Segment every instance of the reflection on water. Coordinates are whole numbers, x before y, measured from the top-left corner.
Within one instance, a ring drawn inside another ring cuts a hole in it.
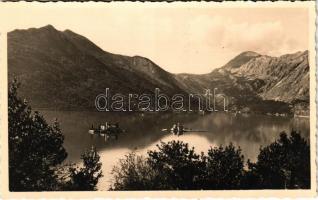
[[[206,151],[211,146],[228,145],[231,141],[235,146],[240,146],[245,157],[245,159],[256,160],[260,146],[264,146],[272,142],[277,139],[280,132],[284,131],[288,132],[293,129],[301,131],[303,136],[309,138],[309,119],[305,118],[295,118],[257,115],[236,115],[228,113],[214,113],[203,116],[194,114],[151,113],[143,115],[139,113],[109,113],[87,112],[61,111],[41,111],[45,116],[48,121],[52,121],[56,116],[61,124],[61,129],[65,136],[65,140],[64,145],[68,153],[68,161],[77,162],[85,148],[95,145],[100,153],[103,166],[103,172],[104,176],[97,187],[101,190],[107,190],[111,179],[110,172],[113,166],[130,151],[135,150],[140,154],[146,154],[147,150],[154,149],[156,144],[160,141],[181,140],[186,142],[195,147],[197,152]],[[88,135],[88,129],[93,125],[104,124],[106,121],[111,122],[119,122],[121,127],[128,132],[121,135],[118,140],[104,141],[103,137]],[[164,128],[170,128],[173,124],[179,122],[185,125],[183,126],[197,130],[205,130],[208,132],[196,132],[186,133],[178,137],[161,131]]]

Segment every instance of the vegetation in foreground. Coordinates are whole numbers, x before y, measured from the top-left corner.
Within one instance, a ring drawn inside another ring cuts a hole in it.
[[[113,170],[114,181],[111,190],[173,190],[204,189],[208,190],[219,189],[282,189],[286,188],[293,189],[299,188],[304,189],[310,188],[310,151],[308,142],[299,133],[292,131],[289,137],[286,133],[281,133],[279,139],[266,147],[261,148],[257,161],[253,163],[248,160],[245,164],[241,149],[231,145],[211,148],[206,155],[204,153],[198,154],[187,144],[180,141],[174,141],[159,144],[157,150],[149,151],[146,157],[138,156],[134,152],[125,156]],[[68,165],[62,164],[68,155],[63,146],[64,139],[57,121],[50,126],[38,112],[32,113],[31,108],[27,103],[19,98],[17,93],[19,84],[14,80],[9,89],[8,109],[9,133],[9,191],[45,191],[68,190],[96,190],[97,183],[102,176],[100,158],[95,149],[87,150],[81,157],[83,161],[82,168],[73,164]]]
[[[98,179],[102,176],[100,158],[95,149],[88,150],[82,154],[82,158],[83,162],[82,167],[77,166],[73,164],[67,165],[62,164],[67,157],[67,153],[63,146],[64,138],[59,127],[59,124],[56,120],[51,127],[38,112],[32,113],[31,108],[26,101],[19,98],[17,93],[19,85],[16,80],[9,86],[8,103],[9,151],[9,191],[45,191],[68,190],[96,190],[96,186]]]
[[[140,156],[133,152],[127,155],[114,167],[112,172],[114,179],[111,190],[197,190],[201,189],[208,190],[241,189],[306,189],[310,188],[310,152],[308,143],[299,133],[292,131],[289,136],[283,132],[280,135],[279,139],[267,146],[260,149],[257,161],[253,163],[248,160],[245,164],[241,149],[232,145],[210,148],[205,156],[204,152],[199,155],[196,154],[193,147],[191,149],[188,144],[180,141],[173,141],[157,145],[158,150],[149,151],[146,157]]]

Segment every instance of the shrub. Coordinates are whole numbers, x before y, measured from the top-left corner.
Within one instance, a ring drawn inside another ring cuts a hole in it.
[[[151,190],[158,189],[156,178],[160,176],[160,173],[152,168],[149,163],[148,160],[141,156],[135,154],[135,152],[131,152],[122,159],[120,159],[118,165],[113,168],[112,173],[114,177],[114,181],[111,190]]]

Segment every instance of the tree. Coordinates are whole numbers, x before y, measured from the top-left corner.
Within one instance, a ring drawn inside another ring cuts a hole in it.
[[[231,144],[225,147],[211,148],[206,157],[203,153],[200,155],[196,154],[193,147],[189,148],[188,144],[181,141],[171,141],[167,143],[162,142],[157,146],[157,150],[148,151],[148,157],[144,158],[133,153],[129,154],[123,159],[119,163],[113,170],[114,180],[112,190],[178,190],[211,189],[238,189],[240,186],[240,181],[244,171],[244,160],[240,148],[237,149]]]
[[[296,131],[292,131],[289,137],[285,132],[280,133],[280,138],[271,144],[266,147],[260,149],[260,153],[258,159],[256,163],[249,163],[249,166],[247,187],[257,188],[280,189],[287,188],[291,189],[296,188],[310,188],[310,150],[308,142]]]
[[[207,155],[201,154],[200,156],[194,152],[194,148],[189,148],[187,143],[179,141],[171,141],[167,143],[162,142],[157,146],[157,150],[148,151],[148,156],[144,158],[133,153],[128,155],[115,166],[113,171],[114,179],[112,190],[184,190],[205,189],[209,190],[214,189],[222,190],[227,189],[257,189],[310,188],[310,156],[309,145],[307,141],[301,137],[299,133],[292,131],[289,138],[286,133],[281,133],[279,139],[266,147],[261,148],[256,164],[247,160],[248,170],[244,169],[244,156],[242,155],[240,147],[236,148],[233,144],[224,147],[222,146],[209,149]]]
[[[112,190],[163,190],[194,189],[198,188],[198,179],[204,165],[201,161],[200,156],[194,153],[194,148],[189,149],[188,144],[179,141],[173,141],[166,143],[162,142],[157,146],[158,150],[149,151],[147,157],[137,156],[134,152],[126,155],[124,159],[121,159],[117,166],[114,167],[112,173],[114,177],[114,181],[112,186]]]
[[[98,181],[103,175],[102,176],[100,157],[97,153],[96,149],[93,146],[91,150],[87,150],[82,154],[81,158],[83,161],[83,167],[79,168],[77,165],[76,167],[72,166],[69,169],[69,176],[64,187],[65,190],[80,191],[88,191],[97,190],[96,186],[98,182]]]
[[[95,148],[93,152],[85,152],[82,156],[84,167],[79,169],[73,165],[69,168],[65,165],[61,165],[68,155],[63,147],[64,137],[61,131],[57,120],[50,126],[40,114],[36,110],[33,114],[26,100],[21,100],[18,95],[19,84],[15,79],[9,87],[8,98],[8,107],[9,149],[9,191],[38,191],[73,190],[95,190],[98,180],[102,176],[100,160]],[[65,177],[68,177],[67,182]]]
[[[201,178],[203,185],[203,189],[239,189],[242,176],[244,172],[244,157],[241,153],[241,148],[236,149],[231,142],[230,146],[222,147],[223,146],[211,148],[208,151],[208,155],[205,157],[206,169]]]
[[[160,172],[160,176],[155,180],[159,184],[157,189],[171,189],[178,190],[197,189],[199,185],[197,183],[199,177],[202,172],[204,165],[201,160],[199,155],[196,154],[193,147],[189,148],[188,144],[181,141],[174,141],[174,140],[167,143],[161,142],[161,144],[157,145],[158,151],[149,151],[148,154],[149,158],[149,162],[152,168],[157,171]]]
[[[167,143],[162,142],[157,146],[158,150],[149,151],[147,159],[132,153],[121,160],[118,166],[115,166],[113,171],[114,179],[112,190],[183,190],[206,189],[236,189],[240,188],[240,181],[244,172],[244,159],[239,148],[237,149],[231,144],[225,148],[221,147],[210,148],[206,157],[202,152],[201,155],[196,154],[193,147],[189,148],[188,144],[181,141],[171,141]]]
[[[51,126],[47,124],[43,117],[37,111],[32,115],[31,108],[27,103],[26,100],[22,101],[18,96],[17,92],[19,85],[15,79],[9,88],[8,99],[8,116],[9,138],[9,187],[10,191],[29,191],[56,190],[57,182],[53,167],[59,165],[66,158],[67,154],[63,146],[64,137],[62,135],[57,121]]]

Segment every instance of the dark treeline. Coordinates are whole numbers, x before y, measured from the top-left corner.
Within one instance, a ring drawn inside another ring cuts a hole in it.
[[[157,145],[158,150],[149,151],[146,157],[139,156],[133,152],[127,155],[114,167],[112,172],[114,179],[111,190],[197,190],[201,189],[208,190],[241,189],[306,189],[310,188],[310,154],[309,145],[307,141],[301,137],[300,133],[292,131],[289,137],[284,131],[276,141],[269,145],[260,149],[257,161],[253,163],[248,160],[245,164],[241,149],[232,145],[210,148],[207,153],[196,154],[193,147],[191,149],[188,144],[180,141],[173,141]]]
[[[30,107],[25,100],[18,98],[18,89],[19,85],[15,79],[9,88],[8,99],[9,155],[9,191],[45,191],[68,190],[96,190],[96,185],[100,177],[102,176],[100,158],[95,149],[87,150],[82,154],[82,168],[73,164],[62,164],[67,157],[67,153],[63,147],[64,137],[59,127],[59,123],[56,121],[50,126],[38,112],[32,112]]]

